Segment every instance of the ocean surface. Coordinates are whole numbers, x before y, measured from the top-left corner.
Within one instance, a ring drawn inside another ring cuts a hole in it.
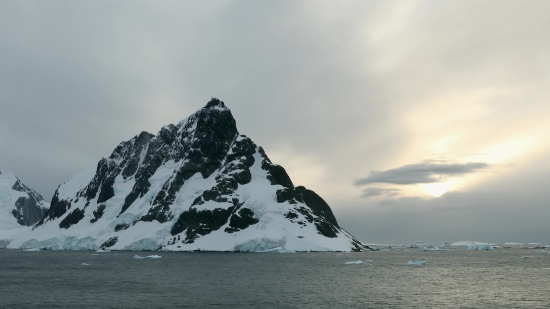
[[[90,251],[51,251],[27,252],[16,250],[0,250],[0,308],[550,308],[550,254],[542,254],[538,250],[516,249],[500,249],[493,251],[468,251],[464,249],[454,249],[450,252],[423,252],[418,249],[406,251],[355,253],[302,253],[290,254],[262,253],[225,253],[123,252],[97,253]],[[407,266],[409,260],[427,260],[427,266]],[[134,259],[135,254],[142,256],[159,254],[162,259]],[[343,265],[346,261],[363,260],[363,265]]]

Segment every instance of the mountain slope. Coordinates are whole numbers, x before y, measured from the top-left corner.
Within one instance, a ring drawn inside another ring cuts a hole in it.
[[[339,227],[329,206],[316,193],[301,186],[295,187],[283,167],[271,162],[264,151],[247,137],[239,134],[232,113],[220,100],[212,99],[206,106],[178,124],[163,127],[156,136],[145,132],[119,145],[108,158],[101,159],[96,168],[82,172],[60,186],[55,193],[49,210],[31,231],[24,233],[10,244],[11,248],[32,247],[59,249],[89,249],[104,248],[134,250],[217,250],[242,251],[289,250],[344,251],[369,249]]]
[[[21,229],[34,224],[41,219],[49,207],[49,203],[45,202],[40,194],[24,185],[15,175],[9,172],[0,171],[0,248],[5,246],[5,240],[11,238],[14,233],[17,229]]]

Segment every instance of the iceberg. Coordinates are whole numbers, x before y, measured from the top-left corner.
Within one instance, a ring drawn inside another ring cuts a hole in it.
[[[345,262],[344,265],[355,265],[362,264],[364,263],[360,260],[356,260],[358,261],[353,261]]]
[[[296,251],[288,250],[286,248],[282,247],[278,247],[276,248],[270,249],[263,251],[258,251],[256,252],[267,253],[296,253]]]
[[[451,251],[448,249],[442,249],[436,246],[424,246],[422,249],[422,251]]]
[[[463,246],[467,247],[468,250],[492,250],[496,247],[499,247],[496,245],[482,242],[474,241],[461,241],[453,243],[450,245],[454,247],[457,246]]]
[[[469,250],[494,250],[493,246],[489,244],[471,244],[473,245],[468,245],[467,248]]]
[[[277,249],[284,248],[287,242],[285,236],[281,239],[272,239],[264,237],[264,238],[252,239],[234,246],[234,251],[245,252],[267,252],[271,250]]]
[[[414,261],[414,262],[410,260],[409,260],[407,265],[412,266],[422,266],[426,265],[427,261]]]
[[[28,248],[30,249],[26,249],[22,251],[31,252],[36,252],[41,250],[38,248]]]
[[[80,265],[84,266],[88,266],[91,264],[83,263]]]
[[[107,250],[99,249],[98,250],[94,252],[99,253],[107,253],[112,251],[107,249],[105,249]]]

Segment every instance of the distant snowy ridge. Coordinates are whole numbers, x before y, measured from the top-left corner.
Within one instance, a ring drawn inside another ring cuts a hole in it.
[[[40,220],[49,208],[50,204],[45,201],[40,194],[24,185],[13,173],[0,170],[0,248],[6,247],[8,241],[27,228]]]
[[[358,251],[370,249],[340,227],[327,203],[316,193],[301,186],[294,186],[284,168],[271,162],[264,150],[238,131],[232,114],[223,102],[213,98],[207,105],[176,125],[165,125],[157,135],[144,132],[117,146],[110,156],[101,160],[96,167],[76,175],[59,187],[55,193],[49,210],[33,228],[22,232],[9,244],[8,248],[88,249],[193,251],[191,250],[271,252],[314,251]]]

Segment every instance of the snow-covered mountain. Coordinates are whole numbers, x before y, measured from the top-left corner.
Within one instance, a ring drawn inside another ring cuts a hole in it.
[[[5,247],[6,241],[21,229],[34,224],[40,220],[49,208],[50,204],[45,201],[40,194],[24,185],[13,173],[0,170],[0,247]]]
[[[146,132],[118,145],[110,156],[101,160],[96,167],[78,174],[58,187],[46,215],[30,230],[23,232],[9,244],[9,248],[92,249],[102,248],[132,250],[175,250],[256,251],[278,250],[307,251],[345,251],[370,249],[341,228],[327,203],[313,191],[294,185],[283,167],[272,163],[262,148],[237,131],[236,123],[229,109],[220,100],[212,99],[207,105],[176,125],[165,125],[156,136]]]

